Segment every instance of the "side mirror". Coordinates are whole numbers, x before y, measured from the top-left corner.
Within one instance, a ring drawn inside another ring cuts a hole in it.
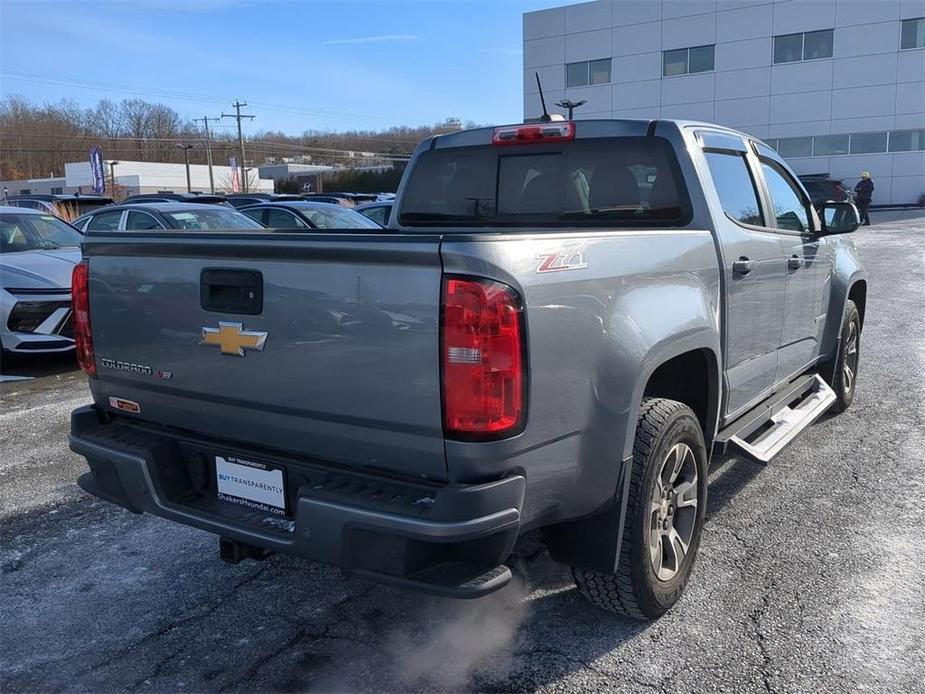
[[[831,201],[825,203],[820,212],[823,229],[820,235],[830,235],[854,232],[860,226],[860,218],[857,209],[852,202],[839,202]]]

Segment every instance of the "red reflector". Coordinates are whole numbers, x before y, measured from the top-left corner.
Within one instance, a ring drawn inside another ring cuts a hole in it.
[[[483,440],[513,435],[522,427],[525,413],[524,398],[523,308],[519,296],[511,287],[491,280],[471,278],[445,278],[443,289],[442,314],[442,335],[443,403],[445,432],[448,437],[473,440]]]
[[[89,314],[88,262],[85,260],[75,266],[72,273],[72,285],[71,289],[75,347],[78,364],[89,376],[96,376],[96,368]]]
[[[575,136],[575,124],[569,121],[513,126],[506,126],[493,129],[492,144],[496,145],[525,144],[547,142],[556,142],[572,140]]]

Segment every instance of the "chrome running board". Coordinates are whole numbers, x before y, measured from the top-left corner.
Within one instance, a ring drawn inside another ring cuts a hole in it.
[[[728,441],[750,457],[762,463],[767,463],[834,404],[837,395],[819,375],[811,375],[798,380],[782,393],[759,409],[759,416],[745,417],[748,421],[728,437]]]

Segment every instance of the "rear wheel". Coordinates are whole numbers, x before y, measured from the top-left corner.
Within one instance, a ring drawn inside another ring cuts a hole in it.
[[[615,572],[608,573],[572,568],[579,591],[596,606],[640,620],[660,617],[677,602],[688,580],[699,545],[706,507],[707,475],[706,451],[699,422],[688,406],[676,401],[649,397],[643,401],[635,437],[631,479],[619,559]]]
[[[853,401],[856,386],[859,363],[860,337],[861,329],[859,312],[854,301],[847,300],[844,313],[842,336],[833,375],[831,386],[836,395],[836,401],[831,410],[837,412],[843,412],[850,406]]]

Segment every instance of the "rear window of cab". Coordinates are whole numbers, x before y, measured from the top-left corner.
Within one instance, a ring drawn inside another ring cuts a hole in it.
[[[649,136],[578,139],[574,141],[506,146],[473,146],[427,150],[416,159],[403,199],[398,222],[404,226],[650,226],[682,226],[690,220],[690,202],[673,147],[666,139]]]

